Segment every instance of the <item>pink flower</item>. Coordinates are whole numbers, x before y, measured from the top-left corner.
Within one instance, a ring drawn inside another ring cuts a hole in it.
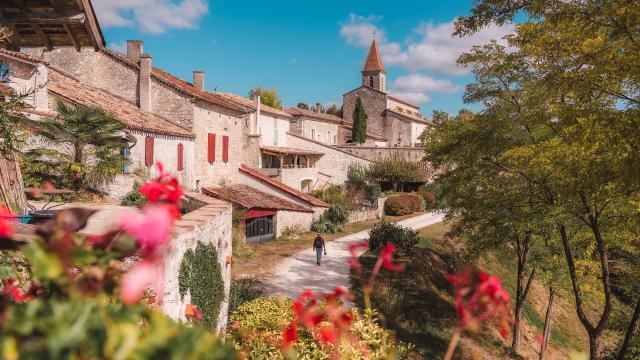
[[[130,305],[137,303],[141,300],[147,287],[151,287],[157,294],[161,293],[162,283],[161,270],[154,264],[147,261],[142,261],[142,262],[135,264],[131,270],[124,275],[120,291],[122,300],[125,304]]]
[[[169,206],[152,204],[144,207],[141,211],[130,211],[123,213],[119,220],[120,228],[125,232],[135,238],[137,242],[143,251],[151,255],[155,253],[157,249],[168,241],[171,235],[171,228],[174,220],[170,210]]]
[[[9,238],[14,234],[14,230],[11,224],[11,220],[13,216],[10,210],[4,206],[0,206],[0,238]]]

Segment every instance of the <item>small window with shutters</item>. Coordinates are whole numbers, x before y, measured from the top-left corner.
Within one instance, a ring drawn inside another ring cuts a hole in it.
[[[212,133],[209,133],[208,136],[207,150],[207,154],[208,162],[211,163],[215,162],[215,155],[216,139],[216,135]]]
[[[179,171],[183,171],[184,169],[184,148],[183,144],[179,143],[177,147],[177,170]]]
[[[148,166],[152,166],[154,163],[154,137],[148,135],[145,139],[145,165]]]
[[[227,136],[223,136],[223,149],[222,158],[223,162],[227,163],[229,158],[229,137]]]

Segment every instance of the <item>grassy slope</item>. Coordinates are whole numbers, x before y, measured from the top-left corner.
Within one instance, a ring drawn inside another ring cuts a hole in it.
[[[408,266],[405,272],[400,274],[383,273],[374,293],[374,304],[386,317],[386,325],[394,329],[401,340],[412,342],[417,348],[415,358],[432,359],[442,358],[455,324],[455,312],[449,284],[444,280],[444,276],[466,261],[463,250],[459,245],[443,236],[448,229],[448,225],[440,223],[421,230],[422,242],[411,259],[404,258]],[[524,320],[520,356],[513,355],[509,347],[511,339],[502,339],[494,328],[487,328],[481,334],[465,336],[456,353],[457,359],[538,359],[536,335],[542,333],[548,296],[548,291],[542,284],[534,282],[523,312]],[[575,314],[570,293],[564,290],[568,284],[562,284],[562,289],[557,293],[553,316],[552,334],[550,344],[550,358],[564,359],[577,352],[587,349],[586,335]],[[498,275],[503,279],[505,288],[513,295],[515,291],[515,260],[504,255],[499,257],[487,256],[474,262],[488,273]],[[370,254],[365,254],[362,259],[365,268],[376,259]]]

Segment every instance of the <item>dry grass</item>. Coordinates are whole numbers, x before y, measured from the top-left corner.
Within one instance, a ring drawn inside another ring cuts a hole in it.
[[[243,248],[250,248],[252,254],[241,258],[235,257],[233,266],[232,273],[234,278],[238,278],[248,276],[259,278],[269,274],[281,260],[303,250],[310,248],[316,235],[314,232],[305,232],[294,236],[282,237],[273,241],[266,242],[258,244],[244,244]],[[381,220],[374,219],[367,221],[349,224],[342,226],[339,232],[332,234],[323,234],[325,241],[332,241],[338,238],[368,229]],[[423,214],[417,213],[412,215],[400,216],[385,216],[384,218],[389,221],[398,221]]]

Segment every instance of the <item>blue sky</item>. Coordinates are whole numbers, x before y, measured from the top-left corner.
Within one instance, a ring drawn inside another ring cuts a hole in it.
[[[387,71],[389,91],[395,95],[420,104],[423,114],[429,117],[434,109],[454,113],[466,106],[462,101],[464,85],[472,80],[468,70],[457,67],[454,62],[460,52],[493,38],[499,39],[513,29],[509,26],[502,28],[492,26],[471,38],[459,39],[450,37],[453,18],[469,13],[471,1],[464,0],[436,1],[425,0],[407,1],[354,0],[350,1],[314,1],[148,0],[93,0],[108,46],[123,51],[127,39],[140,39],[145,41],[145,51],[152,55],[154,65],[190,81],[193,69],[204,70],[207,89],[236,93],[245,96],[253,85],[277,88],[286,107],[300,102],[341,103],[342,94],[360,85],[360,71],[375,29]]]

